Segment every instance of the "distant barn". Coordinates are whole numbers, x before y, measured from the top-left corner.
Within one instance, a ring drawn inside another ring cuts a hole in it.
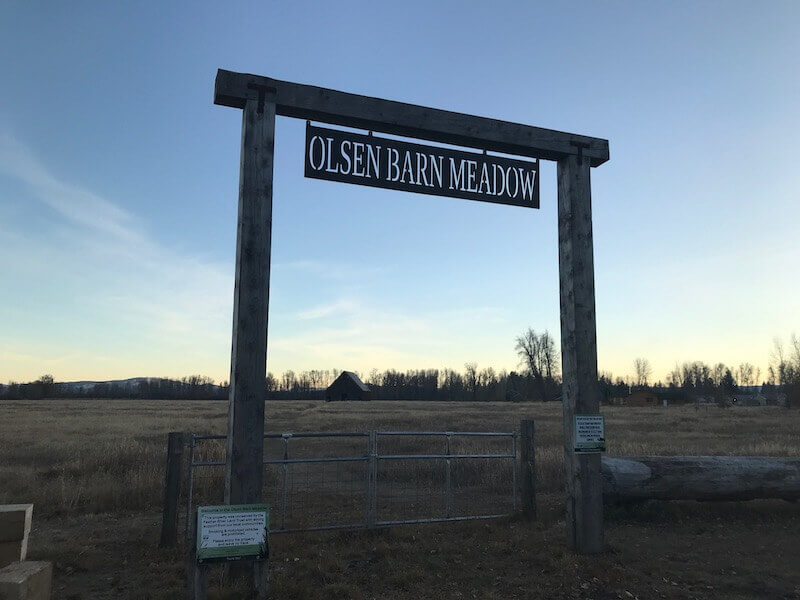
[[[647,390],[638,390],[631,393],[625,400],[625,405],[638,407],[659,406],[660,403],[658,397],[654,392]]]
[[[325,397],[326,401],[365,401],[371,399],[371,392],[369,387],[361,381],[359,377],[354,373],[349,371],[343,371],[335,381],[327,388]]]

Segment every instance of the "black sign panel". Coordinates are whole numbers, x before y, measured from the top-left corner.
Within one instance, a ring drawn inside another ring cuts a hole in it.
[[[307,124],[305,150],[305,177],[420,193],[476,200],[534,208],[539,208],[539,160],[527,161],[410,143],[397,140],[317,127]]]

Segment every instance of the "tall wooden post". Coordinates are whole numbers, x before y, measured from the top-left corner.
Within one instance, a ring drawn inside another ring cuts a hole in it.
[[[567,546],[580,553],[596,553],[604,550],[601,462],[601,454],[578,454],[574,453],[575,415],[599,414],[599,388],[597,378],[597,357],[590,174],[590,160],[581,153],[559,159],[557,169],[560,290],[563,391],[564,443],[564,469],[567,505],[566,510]]]
[[[259,86],[257,98],[247,100],[243,108],[243,115],[234,299],[232,352],[229,399],[225,501],[229,504],[259,503],[262,494],[264,413],[266,382],[266,357],[272,213],[274,135],[276,107],[273,89]]]

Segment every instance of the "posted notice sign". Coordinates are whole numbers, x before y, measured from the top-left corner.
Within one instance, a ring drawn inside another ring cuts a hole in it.
[[[574,451],[577,453],[596,453],[605,451],[604,417],[600,415],[575,415],[575,438]]]
[[[269,509],[267,504],[253,504],[249,505],[230,505],[197,507],[197,531],[196,554],[198,563],[221,561],[233,561],[246,559],[259,560],[266,558],[268,551],[267,540],[269,521]]]
[[[533,208],[539,208],[539,161],[514,159],[481,153],[410,143],[398,140],[318,127],[308,124],[306,133],[305,156],[305,177],[419,193],[468,199]]]

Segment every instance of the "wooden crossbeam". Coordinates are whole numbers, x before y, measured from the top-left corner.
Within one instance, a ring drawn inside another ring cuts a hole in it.
[[[588,158],[592,167],[596,167],[609,160],[609,145],[607,140],[515,123],[343,92],[314,86],[282,81],[262,76],[240,73],[219,69],[216,76],[214,102],[219,105],[243,108],[247,100],[258,100],[264,89],[275,92],[276,113],[280,115],[439,142],[555,161],[580,154]]]

